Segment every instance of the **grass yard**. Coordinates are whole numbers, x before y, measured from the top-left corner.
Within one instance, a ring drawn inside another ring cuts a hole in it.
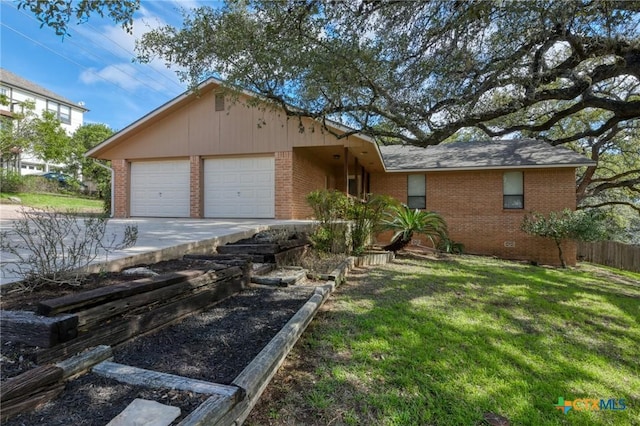
[[[68,195],[60,194],[28,193],[20,193],[14,194],[0,193],[0,203],[8,203],[8,198],[13,196],[21,199],[22,205],[26,207],[43,208],[52,208],[58,211],[76,210],[83,213],[101,213],[103,210],[103,201],[98,199],[80,197]]]
[[[415,257],[398,259],[393,264],[355,273],[328,301],[285,362],[249,418],[246,424],[497,425],[505,418],[512,425],[640,425],[640,274],[619,274],[614,269],[588,265],[573,271],[545,268],[481,257],[462,256],[439,261]],[[624,399],[625,410],[580,411],[574,408],[565,414],[554,407],[560,396],[569,402],[580,398],[614,400]]]

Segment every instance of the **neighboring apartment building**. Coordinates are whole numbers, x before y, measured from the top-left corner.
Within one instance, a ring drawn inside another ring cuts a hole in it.
[[[52,111],[61,123],[61,125],[68,135],[72,135],[78,127],[83,126],[83,115],[87,110],[82,103],[76,103],[64,97],[23,78],[3,68],[0,68],[0,94],[6,96],[9,105],[0,105],[0,115],[12,117],[17,113],[22,112],[22,106],[25,101],[35,101],[35,113],[40,115],[45,111]],[[21,152],[17,159],[17,167],[22,175],[37,174],[64,167],[64,164],[55,164],[47,163],[30,152]],[[3,163],[8,160],[3,158]]]

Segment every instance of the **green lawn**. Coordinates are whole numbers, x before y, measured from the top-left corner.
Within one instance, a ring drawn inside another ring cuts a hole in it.
[[[558,270],[480,257],[464,256],[437,261],[409,257],[355,276],[335,293],[293,351],[287,366],[278,373],[248,424],[268,423],[426,425],[481,425],[487,412],[504,417],[513,425],[640,425],[640,274],[617,274],[614,269],[588,265],[577,270]],[[626,410],[579,411],[575,408],[565,414],[554,408],[560,396],[569,402],[578,399],[624,399]]]
[[[14,194],[4,193],[0,193],[0,203],[7,203],[9,197],[17,197],[21,199],[23,206],[39,208],[52,208],[59,211],[74,210],[87,213],[101,213],[103,209],[103,201],[98,199],[81,197],[61,194],[27,193],[20,193]]]

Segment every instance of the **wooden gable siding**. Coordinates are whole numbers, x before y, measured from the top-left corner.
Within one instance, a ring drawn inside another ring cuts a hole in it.
[[[184,157],[196,155],[204,156],[225,155],[245,155],[289,151],[294,147],[321,146],[341,144],[347,144],[347,140],[338,141],[335,137],[322,130],[320,125],[309,119],[301,119],[306,129],[301,133],[299,119],[291,116],[288,120],[284,112],[248,107],[241,99],[234,103],[227,99],[225,111],[215,111],[215,91],[209,91],[185,104],[151,120],[142,128],[112,145],[99,154],[99,158],[114,159],[138,159]],[[349,137],[350,143],[363,142],[354,137]]]

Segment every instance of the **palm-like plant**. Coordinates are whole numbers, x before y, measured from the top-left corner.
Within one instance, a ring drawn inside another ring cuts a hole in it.
[[[436,213],[417,209],[412,210],[404,204],[399,206],[393,206],[387,218],[383,222],[384,228],[395,231],[390,243],[384,247],[385,250],[396,251],[400,250],[409,244],[414,234],[420,234],[426,236],[432,243],[435,246],[437,240],[448,238],[447,226],[445,221],[442,216]]]

